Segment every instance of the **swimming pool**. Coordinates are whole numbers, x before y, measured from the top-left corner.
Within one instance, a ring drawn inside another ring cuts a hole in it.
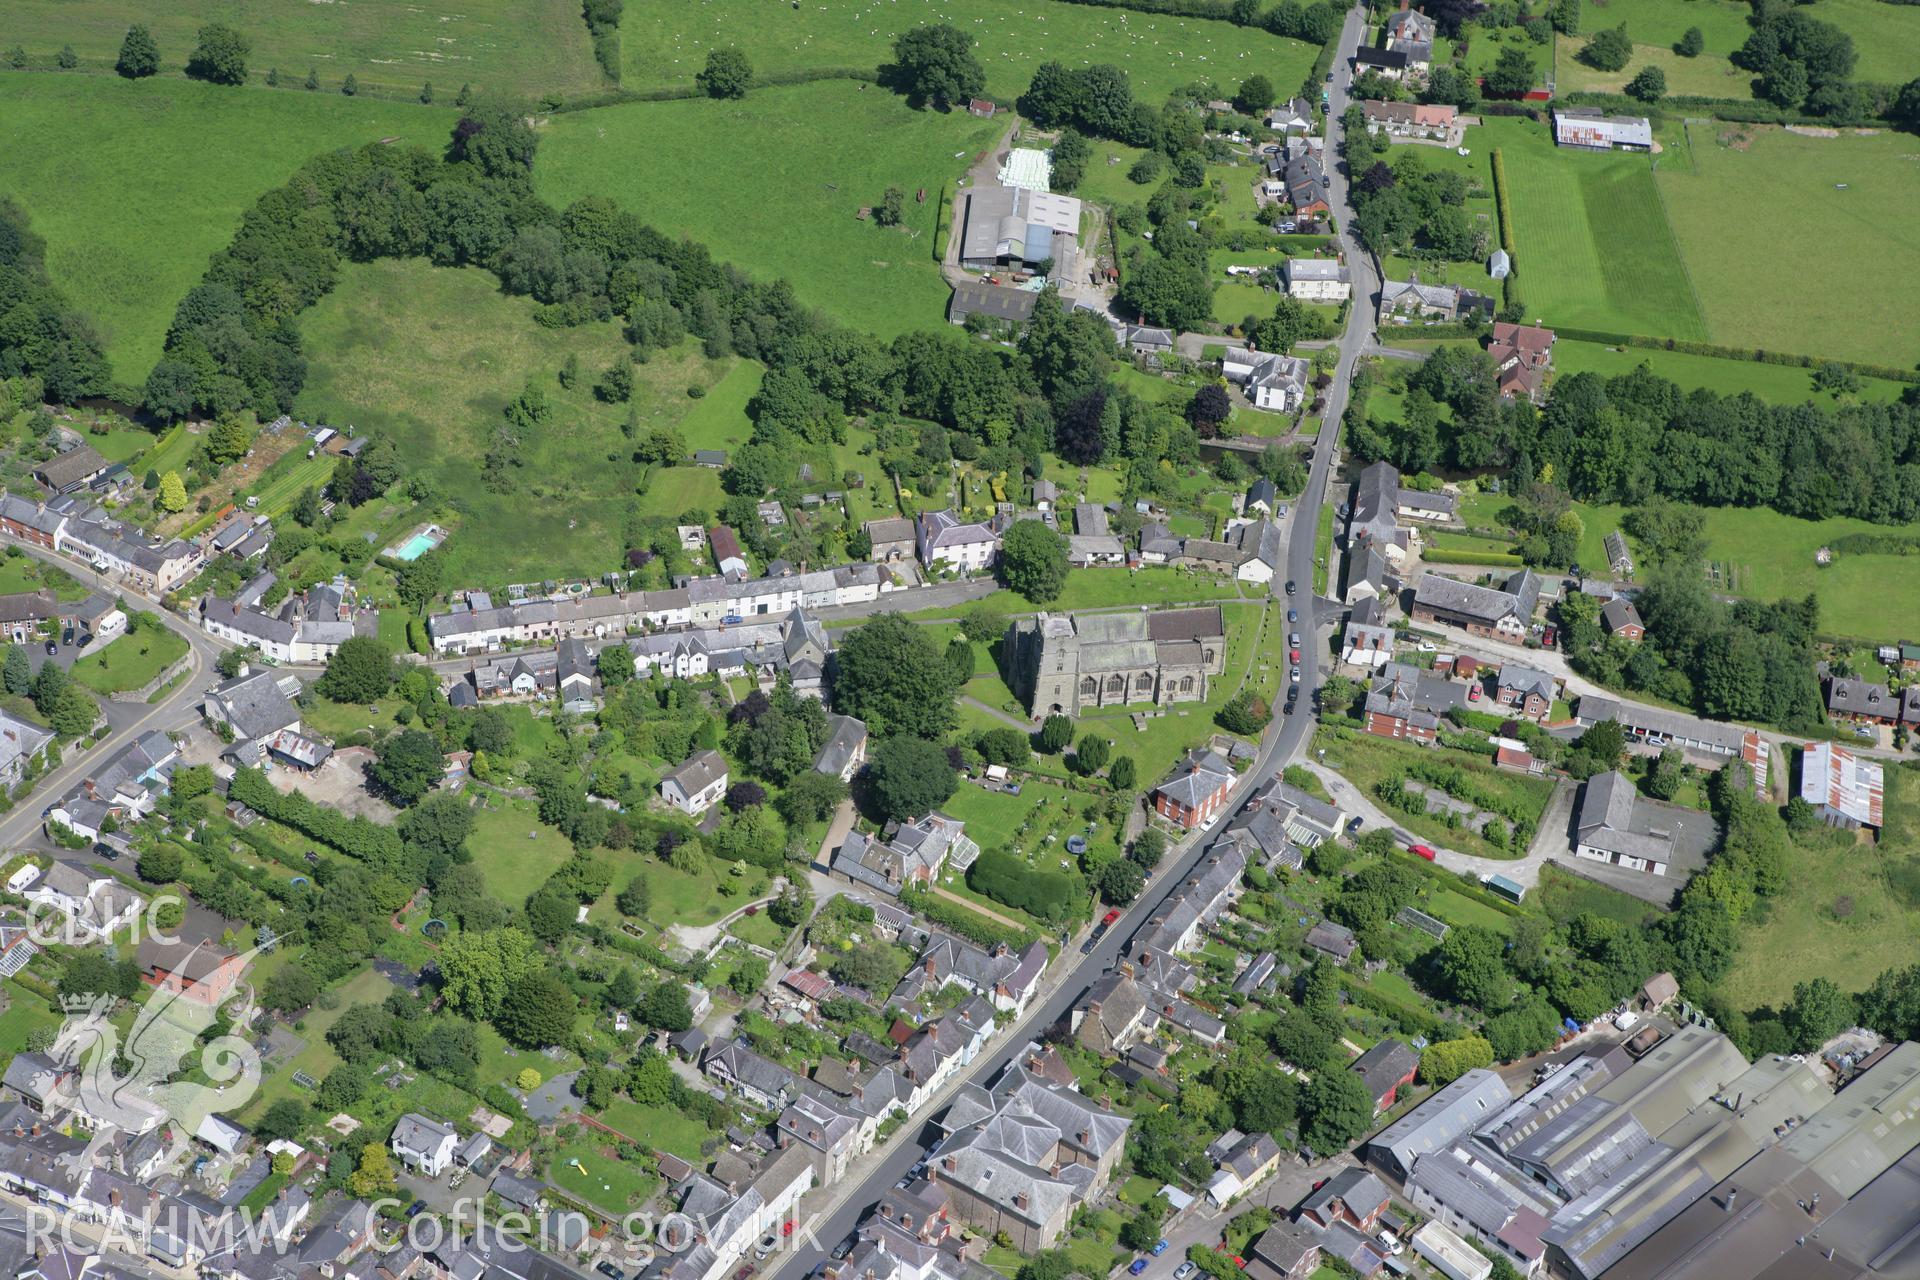
[[[431,525],[414,533],[401,543],[389,549],[387,554],[398,561],[411,562],[437,547],[445,539],[446,533],[435,525]]]

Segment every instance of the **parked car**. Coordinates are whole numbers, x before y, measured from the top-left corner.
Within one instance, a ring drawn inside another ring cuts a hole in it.
[[[610,1280],[625,1280],[625,1274],[610,1261],[602,1261],[596,1266],[595,1270]]]
[[[1468,688],[1467,698],[1471,702],[1476,702],[1480,700],[1482,695],[1481,687],[1475,685]]]
[[[1429,861],[1437,861],[1437,852],[1426,844],[1417,843],[1408,846],[1408,852]]]
[[[1297,623],[1298,617],[1297,610],[1290,607],[1287,611],[1287,620],[1289,624]]]
[[[58,643],[50,640],[46,643],[45,651],[48,656],[55,656],[58,652]]]
[[[1296,582],[1293,580],[1288,580],[1285,585],[1285,589],[1286,595],[1290,597],[1294,595],[1296,591]]]
[[[845,1259],[851,1251],[854,1242],[852,1237],[848,1237],[837,1244],[831,1254],[832,1258],[837,1261]]]
[[[1380,1243],[1387,1249],[1390,1256],[1397,1256],[1403,1252],[1405,1246],[1392,1231],[1381,1231],[1378,1237]]]
[[[1154,1246],[1151,1251],[1152,1256],[1158,1257],[1165,1253],[1170,1246],[1170,1242],[1166,1238],[1161,1238]]]
[[[1301,679],[1300,670],[1299,666],[1295,666],[1290,669],[1290,673],[1289,677],[1290,683],[1295,685],[1299,684]]]
[[[762,1260],[779,1247],[779,1237],[775,1234],[770,1232],[762,1237],[758,1242],[755,1249],[755,1257]]]
[[[406,1212],[406,1216],[410,1218],[415,1217],[426,1209],[427,1205],[425,1199],[417,1199],[408,1206]]]
[[[1297,704],[1294,700],[1290,699],[1284,703],[1283,710],[1283,714],[1289,716],[1293,715]]]
[[[1175,1280],[1186,1280],[1197,1269],[1195,1264],[1190,1261],[1182,1262],[1173,1274]]]
[[[1290,661],[1297,664],[1300,660],[1300,651],[1297,647],[1289,649],[1289,655]]]
[[[1295,631],[1289,633],[1288,640],[1289,645],[1297,648],[1301,643],[1301,637],[1299,632]]]
[[[1128,1269],[1128,1273],[1132,1276],[1138,1277],[1147,1269],[1150,1260],[1144,1257],[1133,1260]]]

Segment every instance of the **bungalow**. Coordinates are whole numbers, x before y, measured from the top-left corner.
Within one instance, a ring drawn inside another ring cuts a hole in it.
[[[725,525],[716,525],[708,531],[708,539],[715,565],[722,575],[736,573],[744,575],[748,567],[740,542],[735,532]]]
[[[1419,1063],[1419,1055],[1399,1039],[1387,1038],[1376,1043],[1351,1064],[1350,1069],[1361,1078],[1374,1102],[1376,1114],[1388,1110],[1393,1104],[1400,1088],[1412,1082]]]
[[[1323,919],[1314,925],[1305,936],[1304,941],[1307,946],[1340,963],[1346,963],[1357,946],[1357,936],[1347,927]]]
[[[1497,698],[1501,705],[1509,707],[1530,719],[1542,722],[1549,714],[1558,691],[1558,683],[1553,675],[1517,664],[1509,663],[1502,666],[1497,678]]]
[[[1489,350],[1496,372],[1496,388],[1503,398],[1524,398],[1537,403],[1544,397],[1547,373],[1552,370],[1552,349],[1555,339],[1554,331],[1540,327],[1496,321]]]
[[[673,807],[690,816],[698,816],[720,800],[727,788],[729,781],[727,761],[715,750],[700,750],[664,775],[660,785],[661,794]]]
[[[1319,258],[1289,258],[1283,266],[1282,273],[1289,296],[1302,301],[1318,303],[1336,303],[1348,301],[1352,291],[1351,272],[1345,264],[1335,259]]]
[[[1628,641],[1637,643],[1643,639],[1645,632],[1644,624],[1632,601],[1623,596],[1616,596],[1606,602],[1600,612],[1601,625],[1607,634],[1619,636]]]
[[[999,537],[987,523],[964,521],[950,511],[924,513],[918,518],[916,529],[919,558],[929,569],[943,567],[966,573],[977,572],[990,567],[997,557]]]
[[[1801,758],[1801,777],[1798,794],[1827,825],[1850,829],[1883,827],[1884,767],[1876,761],[1859,757],[1835,743],[1807,743]]]
[[[1223,810],[1236,777],[1231,765],[1216,753],[1207,751],[1194,753],[1178,765],[1170,775],[1154,787],[1151,798],[1155,811],[1175,825],[1189,831],[1207,825]]]
[[[39,881],[26,890],[23,896],[32,905],[57,911],[67,918],[75,935],[61,940],[77,944],[108,941],[110,936],[134,921],[144,904],[144,898],[111,877],[93,875],[67,862],[55,861]]]
[[[55,494],[68,494],[85,487],[105,473],[113,464],[91,447],[81,444],[35,466],[32,473],[35,479]]]
[[[1633,782],[1616,770],[1592,776],[1584,783],[1575,818],[1574,853],[1579,857],[1664,877],[1675,851],[1671,832],[1660,826],[1652,811],[1638,805]]]
[[[693,451],[692,460],[696,466],[709,469],[724,469],[728,464],[728,456],[725,450],[702,449]]]
[[[1530,630],[1541,587],[1541,579],[1530,569],[1521,569],[1512,574],[1499,588],[1467,583],[1428,571],[1416,583],[1413,611],[1414,621],[1461,627],[1473,635],[1514,644],[1523,642]]]

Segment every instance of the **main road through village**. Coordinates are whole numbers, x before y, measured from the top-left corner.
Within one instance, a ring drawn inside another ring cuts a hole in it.
[[[1328,88],[1327,143],[1329,198],[1348,237],[1354,289],[1347,327],[1339,341],[1340,360],[1327,394],[1325,426],[1317,437],[1307,490],[1293,506],[1288,533],[1287,576],[1298,588],[1290,600],[1276,581],[1274,609],[1296,608],[1300,620],[1287,628],[1310,638],[1301,651],[1306,661],[1298,714],[1275,717],[1254,765],[1242,775],[1233,804],[1300,754],[1313,725],[1320,645],[1312,642],[1334,619],[1334,608],[1313,597],[1316,533],[1337,449],[1338,425],[1346,404],[1354,362],[1372,341],[1378,281],[1371,260],[1352,239],[1347,176],[1338,162],[1347,97],[1344,72],[1355,53],[1364,27],[1362,10],[1354,7],[1346,16]],[[1013,1060],[1031,1036],[1064,1018],[1094,978],[1115,964],[1124,943],[1194,869],[1205,850],[1210,832],[1203,829],[1178,845],[1154,886],[1083,956],[1076,950],[1064,950],[1058,962],[1072,966],[993,1053],[985,1055],[962,1083],[985,1085]],[[827,1251],[847,1237],[880,1196],[925,1159],[933,1138],[924,1116],[903,1128],[877,1161],[863,1162],[864,1179],[822,1189],[820,1202],[805,1205],[806,1228],[794,1232],[795,1247],[783,1253],[773,1280],[801,1280],[827,1257]]]

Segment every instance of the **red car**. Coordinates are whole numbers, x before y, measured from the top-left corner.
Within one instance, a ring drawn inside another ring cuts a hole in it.
[[[1297,664],[1300,660],[1300,652],[1297,648],[1289,650],[1289,655],[1290,661]]]
[[[1115,923],[1119,918],[1121,914],[1120,909],[1111,909],[1103,918],[1101,922],[1102,927],[1109,927]]]
[[[1482,695],[1481,690],[1477,685],[1469,688],[1467,697],[1470,702],[1475,702],[1479,701]]]
[[[1434,861],[1438,858],[1435,850],[1424,844],[1413,844],[1408,847],[1408,852],[1429,861]]]

